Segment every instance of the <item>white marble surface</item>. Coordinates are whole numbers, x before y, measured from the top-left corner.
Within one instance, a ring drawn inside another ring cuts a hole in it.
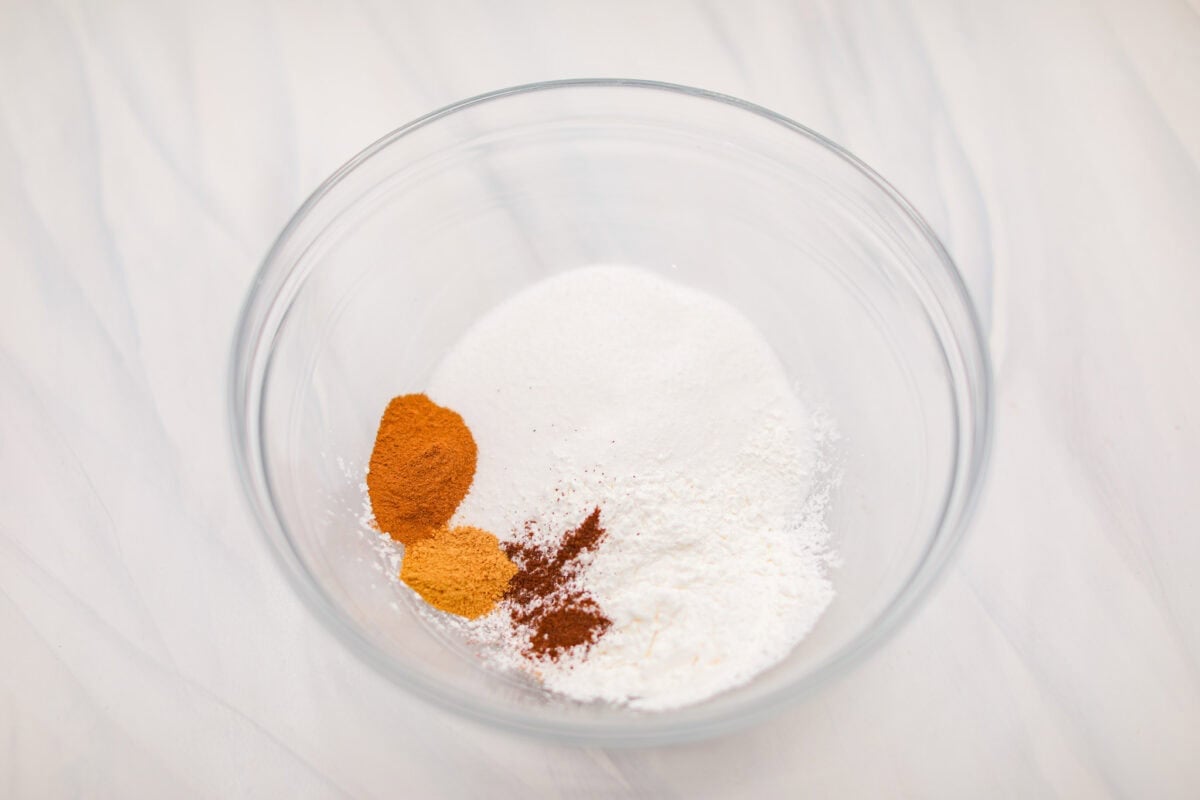
[[[1200,797],[1200,359],[1200,13],[1195,0],[811,2],[415,3],[240,0],[206,3],[0,1],[0,795],[7,797],[882,797]],[[259,258],[291,212],[320,180],[365,143],[424,111],[485,90],[549,77],[641,76],[713,88],[768,105],[841,141],[895,182],[927,215],[962,265],[989,320],[998,381],[996,441],[990,484],[968,544],[929,604],[881,653],[824,693],[758,728],[717,741],[664,749],[607,752],[547,746],[490,732],[404,697],[338,647],[286,588],[239,497],[226,441],[226,367],[235,315]]]

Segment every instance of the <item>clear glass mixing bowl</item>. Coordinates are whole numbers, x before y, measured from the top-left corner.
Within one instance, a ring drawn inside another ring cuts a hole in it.
[[[237,335],[232,372],[232,424],[237,463],[251,505],[296,592],[345,645],[407,692],[505,729],[595,745],[659,743],[711,735],[768,715],[847,669],[907,619],[958,543],[980,486],[989,440],[991,401],[989,367],[977,319],[956,268],[928,226],[899,194],[856,158],[821,136],[762,107],[701,90],[641,81],[583,79],[516,87],[464,101],[407,124],[366,149],[329,178],[301,207],[271,249],[249,295]],[[439,359],[480,315],[524,287],[551,274],[598,263],[634,265],[721,296],[757,323],[804,395],[828,405],[843,436],[837,452],[844,475],[828,516],[844,564],[833,573],[837,597],[814,631],[786,660],[744,686],[690,708],[651,714],[561,700],[485,670],[423,621],[402,586],[386,578],[370,539],[359,534],[360,484],[380,413],[392,395],[422,390]]]

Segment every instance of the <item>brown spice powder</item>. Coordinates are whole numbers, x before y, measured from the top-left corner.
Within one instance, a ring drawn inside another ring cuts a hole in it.
[[[477,448],[472,435],[459,413],[435,404],[424,393],[398,396],[390,401],[382,417],[371,457],[366,481],[372,510],[379,528],[401,543],[408,544],[431,535],[434,530],[447,523],[470,488],[476,468]]]
[[[533,543],[532,531],[527,531],[526,540],[501,544],[507,555],[517,564],[518,570],[510,581],[505,599],[511,602],[510,615],[515,624],[532,628],[528,656],[555,660],[576,647],[594,644],[612,624],[595,601],[588,593],[571,586],[580,569],[580,556],[595,549],[606,535],[600,523],[600,510],[596,507],[580,526],[568,532],[556,546],[550,547]]]
[[[594,600],[579,593],[574,593],[559,601],[553,602],[548,610],[538,616],[534,622],[530,645],[533,654],[540,657],[548,657],[555,661],[567,651],[580,646],[594,644],[612,624]]]

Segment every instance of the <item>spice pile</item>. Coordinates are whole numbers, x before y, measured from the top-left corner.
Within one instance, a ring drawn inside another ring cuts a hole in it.
[[[472,620],[490,611],[504,593],[517,568],[502,551],[496,536],[473,526],[448,527],[447,523],[469,489],[475,471],[477,447],[460,415],[431,402],[424,394],[395,397],[385,409],[370,461],[366,484],[376,524],[394,539],[406,545],[400,578],[434,607]]]
[[[536,657],[556,659],[575,648],[593,643],[611,626],[611,622],[578,580],[581,556],[595,550],[606,534],[599,521],[600,511],[596,507],[579,527],[571,531],[553,548],[535,543],[531,525],[527,528],[522,540],[504,545],[505,552],[521,566],[510,585],[507,596],[511,601],[511,617],[515,625],[530,627],[529,651]]]
[[[447,525],[469,488],[475,473],[477,449],[470,431],[457,413],[437,405],[422,393],[396,397],[388,404],[379,427],[367,477],[367,490],[377,527],[405,546],[399,578],[434,608],[472,620],[491,612],[503,598],[514,629],[527,632],[526,655],[534,659],[557,659],[570,650],[593,643],[611,624],[587,591],[577,585],[580,556],[595,549],[604,536],[597,507],[553,548],[534,542],[530,525],[522,539],[502,545],[495,535],[476,527]]]
[[[814,626],[834,595],[827,572],[832,558],[823,516],[832,478],[823,451],[833,434],[824,419],[807,411],[796,396],[778,359],[750,322],[724,302],[641,271],[614,266],[574,270],[524,290],[480,320],[443,360],[424,394],[395,398],[384,415],[366,483],[379,528],[406,545],[399,577],[437,610],[432,620],[470,640],[486,663],[531,674],[551,690],[582,701],[601,700],[652,710],[685,706],[746,682],[787,655]]]

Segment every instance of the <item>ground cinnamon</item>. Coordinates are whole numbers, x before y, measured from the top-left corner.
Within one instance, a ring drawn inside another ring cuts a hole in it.
[[[398,396],[390,401],[382,417],[371,457],[366,481],[372,510],[379,528],[400,542],[408,544],[431,535],[436,528],[446,525],[469,490],[476,469],[477,449],[473,436],[459,414],[436,404],[422,393]]]
[[[581,567],[581,555],[596,549],[606,534],[601,524],[599,508],[595,508],[579,527],[569,531],[554,547],[536,543],[533,529],[527,529],[524,541],[506,542],[501,545],[519,569],[510,581],[505,599],[510,602],[510,614],[514,624],[531,628],[528,656],[555,660],[574,648],[593,644],[613,624],[590,595],[576,586],[574,580]]]
[[[548,608],[535,619],[530,640],[530,652],[537,657],[546,657],[555,660],[574,648],[595,643],[612,624],[594,600],[580,593],[572,593],[563,598],[551,601]]]

